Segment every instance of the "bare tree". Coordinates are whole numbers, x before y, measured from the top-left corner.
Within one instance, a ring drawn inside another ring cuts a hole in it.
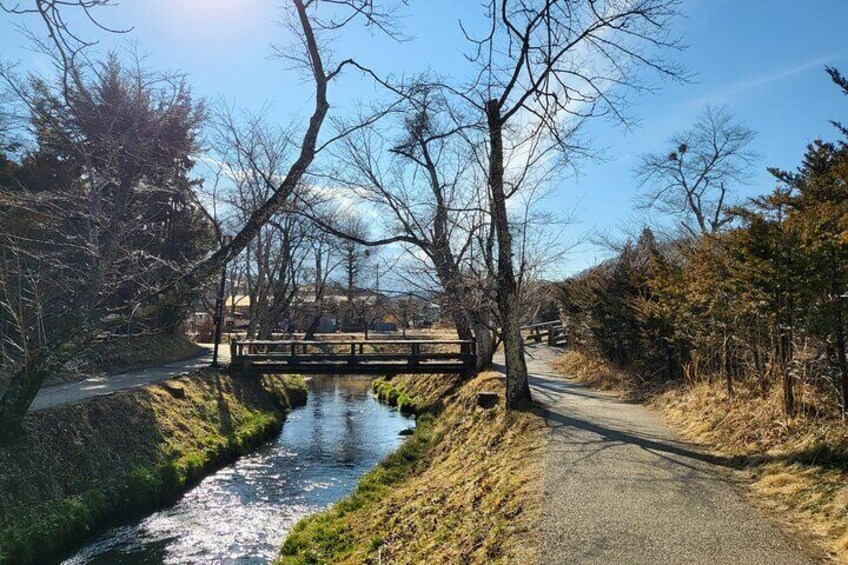
[[[734,204],[732,197],[735,185],[743,184],[748,180],[757,155],[751,148],[756,133],[734,118],[726,109],[707,106],[700,115],[692,128],[674,135],[669,143],[672,149],[667,153],[645,154],[636,174],[644,190],[641,207],[645,209],[655,208],[664,213],[678,216],[683,229],[692,236],[717,233],[733,219],[728,213]]]
[[[313,224],[304,221],[287,207],[274,214],[238,259],[244,265],[243,278],[250,299],[248,336],[267,340],[286,317],[290,317],[290,309],[302,285],[315,231]],[[223,199],[233,216],[226,222],[229,230],[238,231],[255,209],[268,199],[275,189],[284,171],[292,145],[288,132],[269,124],[266,115],[240,118],[234,116],[232,111],[226,110],[217,113],[215,153],[230,182]],[[297,186],[291,198],[311,208],[318,204],[318,195],[302,184]]]
[[[203,260],[192,262],[172,273],[145,279],[129,302],[119,304],[96,297],[93,301],[68,303],[62,312],[73,318],[72,331],[52,334],[49,338],[29,335],[30,344],[21,360],[3,368],[5,387],[0,398],[0,431],[5,439],[16,435],[27,411],[46,377],[87,346],[96,336],[124,322],[132,313],[143,318],[152,316],[166,308],[181,303],[245,249],[260,231],[287,202],[321,149],[347,133],[343,132],[320,143],[319,136],[329,111],[328,86],[347,68],[356,64],[349,59],[336,63],[327,60],[326,45],[327,33],[336,34],[342,27],[355,20],[364,20],[366,24],[394,34],[392,11],[380,10],[372,0],[289,0],[289,28],[297,34],[298,46],[285,52],[291,63],[310,77],[314,87],[314,106],[306,127],[299,138],[292,160],[276,183],[276,188],[250,215],[230,243]],[[36,0],[35,8],[25,12],[38,14],[47,31],[53,55],[61,75],[63,89],[57,96],[70,112],[74,111],[75,100],[68,95],[78,85],[80,52],[89,44],[79,39],[66,25],[63,9],[80,8],[88,14],[90,10],[109,3],[105,1],[56,2]],[[79,245],[73,232],[60,230],[58,241],[42,241],[54,256],[60,256],[59,246]],[[91,187],[99,190],[103,179],[84,174],[81,178]],[[29,198],[25,191],[14,198]],[[122,147],[128,153],[132,153],[132,145]],[[17,8],[4,6],[7,11],[15,12]]]
[[[62,85],[66,90],[78,84],[79,77],[74,71],[82,65],[86,65],[85,56],[87,49],[96,45],[98,41],[85,38],[85,34],[67,24],[77,17],[99,31],[111,33],[126,33],[132,30],[125,28],[117,28],[107,25],[100,16],[100,9],[117,6],[116,0],[32,0],[25,3],[17,1],[0,1],[0,11],[10,15],[35,19],[46,34],[46,37],[25,27],[28,37],[35,48],[51,57],[54,67],[60,76]]]
[[[335,218],[333,233],[340,235],[339,250],[341,262],[342,275],[344,279],[341,283],[345,294],[345,302],[342,306],[341,318],[342,326],[350,330],[358,327],[360,323],[364,323],[364,329],[367,336],[368,326],[367,315],[369,296],[362,296],[361,291],[374,266],[371,257],[372,253],[368,246],[361,243],[370,237],[369,230],[364,217],[354,210],[346,210]],[[326,221],[321,224],[327,229],[330,223]]]
[[[329,234],[313,223],[314,230],[311,239],[312,279],[312,288],[311,303],[309,307],[309,318],[306,322],[304,334],[304,339],[308,340],[313,339],[320,325],[327,308],[326,301],[326,294],[331,277],[344,262],[343,251],[345,242]]]
[[[475,336],[472,326],[476,312],[469,308],[469,285],[462,267],[476,230],[481,226],[474,223],[477,218],[476,184],[479,179],[464,139],[456,133],[468,127],[454,112],[441,90],[419,82],[407,88],[403,103],[393,114],[397,119],[384,124],[386,131],[377,131],[373,126],[347,138],[334,153],[336,166],[328,174],[336,184],[347,188],[361,201],[381,213],[383,238],[369,241],[360,238],[361,243],[372,245],[398,244],[414,260],[416,277],[410,277],[409,284],[418,288],[423,273],[433,270],[446,315],[452,319],[460,339],[469,340]],[[484,346],[492,340],[483,338],[480,350],[483,366],[491,360],[492,349]]]
[[[477,66],[471,83],[456,91],[484,116],[488,145],[487,166],[490,210],[497,242],[497,301],[502,327],[507,375],[507,404],[511,409],[527,406],[531,400],[519,323],[520,290],[514,264],[514,245],[507,201],[523,187],[524,173],[512,174],[510,160],[524,161],[523,172],[548,164],[553,153],[570,160],[585,150],[577,135],[581,124],[591,116],[610,115],[624,121],[624,90],[646,88],[635,80],[635,70],[647,68],[667,77],[680,77],[680,69],[659,56],[663,50],[679,46],[668,30],[679,5],[677,0],[598,1],[588,0],[490,0],[484,4],[487,29],[479,36],[465,32],[471,48],[468,58]]]

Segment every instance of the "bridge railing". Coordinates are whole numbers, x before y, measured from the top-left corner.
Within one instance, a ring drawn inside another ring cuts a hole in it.
[[[475,342],[463,340],[240,340],[235,339],[230,342],[231,354],[231,368],[243,371],[330,373],[335,371],[352,372],[403,372],[407,370],[463,371],[474,366],[476,362]]]
[[[538,343],[546,343],[550,346],[566,345],[568,338],[567,331],[563,323],[558,320],[526,325],[521,327],[524,338],[525,344]]]

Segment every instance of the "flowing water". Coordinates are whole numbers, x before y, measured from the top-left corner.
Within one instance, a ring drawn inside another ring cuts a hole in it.
[[[176,504],[131,524],[110,529],[66,561],[65,565],[91,564],[226,563],[267,563],[273,559],[286,534],[300,518],[318,511],[351,492],[356,480],[401,444],[399,432],[413,425],[411,421],[375,401],[369,393],[370,379],[363,377],[317,376],[310,380],[307,406],[292,411],[286,419],[281,435],[269,445],[208,477],[190,491]]]

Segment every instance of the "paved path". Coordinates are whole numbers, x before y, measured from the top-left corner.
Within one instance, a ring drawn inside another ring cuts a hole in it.
[[[75,402],[98,396],[107,395],[121,390],[139,387],[169,379],[175,376],[209,366],[212,358],[212,347],[204,345],[207,351],[198,356],[189,359],[151,368],[135,370],[115,375],[90,378],[82,381],[53,386],[42,389],[38,394],[31,406],[30,411],[36,411],[63,404]],[[219,361],[223,363],[229,363],[229,347],[225,345],[219,349]]]
[[[675,438],[656,416],[640,405],[625,402],[554,376],[548,362],[559,353],[547,348],[530,348],[528,363],[534,400],[545,410],[551,436],[546,465],[541,564],[622,564],[797,565],[813,563],[800,548],[746,501],[741,487],[731,482],[732,473],[692,446]]]

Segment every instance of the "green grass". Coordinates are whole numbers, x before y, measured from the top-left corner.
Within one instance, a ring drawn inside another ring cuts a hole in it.
[[[322,564],[336,562],[350,555],[357,547],[357,541],[346,518],[353,513],[376,505],[394,485],[411,475],[416,469],[426,448],[433,440],[434,417],[425,414],[419,417],[415,433],[398,449],[360,479],[354,492],[328,510],[299,522],[289,534],[281,549],[276,563],[280,565]],[[372,553],[377,551],[382,542],[381,538],[373,537],[367,540],[366,550]]]
[[[414,414],[418,413],[419,409],[416,402],[403,391],[394,386],[392,382],[379,377],[372,382],[372,389],[380,401],[390,406],[397,407],[400,412],[406,414]]]

